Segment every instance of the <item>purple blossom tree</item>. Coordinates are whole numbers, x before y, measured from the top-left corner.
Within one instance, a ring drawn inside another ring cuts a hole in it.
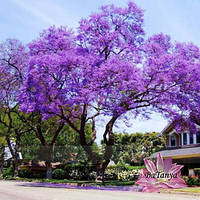
[[[6,144],[9,148],[13,159],[13,176],[17,175],[19,161],[18,163],[19,156],[18,158],[20,139],[23,134],[28,131],[28,128],[24,126],[25,125],[17,120],[19,119],[15,113],[21,113],[18,109],[18,101],[19,91],[24,79],[25,79],[28,66],[28,57],[29,59],[28,49],[19,41],[15,39],[9,39],[4,42],[0,42],[0,94],[1,92],[0,99],[0,118],[1,136],[5,136],[6,140]],[[13,142],[15,142],[15,146],[12,145]],[[15,137],[15,141],[13,141],[13,137]]]
[[[5,136],[7,144],[11,153],[13,160],[13,176],[17,176],[18,172],[19,158],[18,154],[20,150],[21,146],[21,139],[22,135],[26,133],[31,131],[35,133],[36,137],[40,140],[42,147],[43,152],[46,156],[47,177],[51,179],[51,173],[52,169],[51,165],[53,150],[56,140],[58,136],[62,130],[64,123],[56,120],[52,118],[47,121],[43,121],[40,112],[31,112],[27,115],[19,110],[19,92],[22,85],[27,76],[29,57],[30,54],[28,48],[19,41],[15,39],[9,39],[4,42],[0,43],[0,93],[1,91],[0,100],[0,130],[1,128],[0,136]],[[47,133],[48,138],[44,137]],[[16,145],[12,145],[13,142]]]
[[[114,143],[113,131],[112,130],[116,120],[121,119],[129,113],[134,118],[139,116],[148,117],[152,111],[158,112],[171,119],[177,118],[183,115],[188,115],[191,111],[199,102],[198,98],[199,80],[199,49],[192,44],[173,43],[168,36],[161,34],[155,35],[144,41],[143,18],[143,11],[135,4],[130,2],[126,8],[120,8],[110,5],[102,7],[99,13],[93,14],[87,19],[82,19],[78,28],[76,34],[66,27],[57,28],[53,26],[41,33],[38,39],[29,44],[31,59],[30,57],[28,74],[21,90],[21,94],[19,99],[21,108],[24,112],[40,112],[45,119],[55,116],[59,117],[59,120],[66,123],[80,135],[80,143],[88,155],[89,160],[96,164],[98,176],[102,178],[106,167],[109,163],[112,152],[112,146]],[[109,116],[109,120],[105,127],[103,137],[105,145],[105,150],[103,159],[92,150],[92,146],[96,138],[96,130],[95,121],[98,116]],[[85,129],[87,123],[92,123],[92,131],[90,141],[86,140]]]

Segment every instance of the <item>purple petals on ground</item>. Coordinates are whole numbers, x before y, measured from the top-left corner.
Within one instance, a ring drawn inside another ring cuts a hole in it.
[[[46,183],[24,183],[19,185],[29,187],[41,187],[58,188],[75,189],[92,190],[100,190],[117,191],[132,191],[137,192],[141,191],[141,187],[137,186],[92,186],[88,184],[83,184],[79,186],[76,184],[64,184]]]

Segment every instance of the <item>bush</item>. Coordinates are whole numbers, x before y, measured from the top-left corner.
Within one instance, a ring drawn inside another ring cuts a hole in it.
[[[82,180],[95,180],[97,176],[96,173],[96,166],[91,164],[79,163],[77,164],[63,164],[59,166],[59,168],[53,171],[53,178],[58,179],[62,179],[67,178],[65,179]],[[145,167],[143,166],[137,166],[119,165],[110,165],[112,166],[108,166],[105,172],[105,180],[113,180],[126,181],[130,181],[137,180],[139,173],[140,175],[140,170]]]
[[[105,180],[111,180],[128,181],[133,181],[138,179],[140,172],[141,169],[145,167],[141,166],[136,166],[120,165],[110,165],[112,166],[108,166],[105,172]]]
[[[107,180],[118,180],[118,174],[117,170],[112,168],[108,168],[107,170],[106,168],[104,179]]]
[[[19,172],[18,176],[22,178],[33,178],[33,175],[30,169],[21,169]]]
[[[62,169],[55,169],[52,173],[52,178],[55,179],[65,179],[66,175],[65,171]]]
[[[3,178],[6,179],[12,178],[13,172],[13,167],[11,166],[8,168],[3,170],[2,175]]]
[[[200,186],[200,179],[198,177],[194,177],[188,176],[190,177],[183,177],[183,178],[188,186]]]
[[[194,171],[196,177],[197,175],[200,179],[200,168],[195,168]]]
[[[80,180],[94,180],[96,177],[96,166],[88,164],[64,164],[60,166],[60,169],[64,170],[65,174],[65,178],[69,179]]]
[[[33,178],[38,179],[45,178],[46,177],[46,173],[44,172],[37,173],[33,173],[31,169],[22,169],[20,170],[19,171],[18,176],[22,178]]]
[[[63,164],[59,166],[59,168],[53,170],[52,174],[52,178],[59,180],[57,179],[63,180],[61,179],[82,180],[95,180],[97,176],[96,171],[96,166],[91,164],[79,163],[77,164]],[[122,181],[133,181],[137,180],[140,173],[141,168],[145,168],[142,166],[138,166],[118,165],[110,165],[112,166],[108,166],[105,172],[105,177],[104,175],[105,180]],[[33,173],[30,169],[23,169],[19,171],[19,176],[23,178],[45,178],[46,174],[44,172],[37,174]]]
[[[121,171],[126,170],[130,171],[131,170],[135,170],[139,171],[144,168],[146,167],[144,166],[132,166],[124,164],[125,165],[121,164],[117,164],[119,165],[110,165],[106,168],[109,169],[117,169]]]

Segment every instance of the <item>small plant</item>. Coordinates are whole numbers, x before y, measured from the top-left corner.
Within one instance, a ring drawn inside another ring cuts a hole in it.
[[[66,175],[64,170],[60,169],[55,169],[52,174],[52,177],[55,179],[65,179]]]
[[[20,170],[18,175],[20,176],[18,177],[25,178],[32,178],[33,176],[33,175],[30,169],[23,169],[21,170]]]
[[[3,170],[2,175],[2,176],[4,179],[8,179],[12,178],[13,174],[13,167],[12,166],[8,168]]]
[[[200,168],[195,168],[194,170],[195,176],[198,176],[200,180]]]
[[[197,177],[187,176],[189,177],[183,177],[183,178],[188,186],[200,186],[200,179]]]

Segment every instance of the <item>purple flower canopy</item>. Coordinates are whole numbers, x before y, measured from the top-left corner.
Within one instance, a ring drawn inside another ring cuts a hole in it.
[[[126,115],[129,111],[135,119],[139,114],[147,118],[152,111],[160,112],[166,117],[170,119],[180,119],[184,117],[188,117],[192,112],[193,118],[197,117],[200,100],[199,94],[200,84],[200,78],[199,74],[200,66],[200,55],[198,47],[190,43],[184,43],[172,42],[169,36],[161,33],[145,39],[145,33],[143,29],[143,10],[138,8],[136,4],[131,2],[124,8],[120,8],[113,5],[103,6],[98,13],[92,14],[86,19],[82,19],[77,30],[73,32],[72,30],[66,27],[61,27],[57,28],[53,26],[42,32],[39,37],[28,45],[29,52],[16,41],[10,42],[8,47],[14,56],[10,61],[18,64],[16,68],[8,72],[6,63],[8,52],[1,43],[0,49],[1,65],[0,69],[1,83],[11,79],[16,80],[13,84],[13,89],[1,87],[2,94],[10,94],[15,100],[18,99],[22,111],[27,112],[35,112],[39,111],[45,119],[55,115],[59,117],[71,126],[78,119],[88,121],[99,115],[108,115],[115,120]],[[23,82],[18,82],[17,76],[23,76]]]
[[[20,87],[25,79],[27,71],[29,57],[29,53],[27,48],[19,41],[15,39],[7,39],[4,43],[0,43],[0,89],[1,93],[0,98],[0,106],[7,105],[12,105],[12,106],[16,104],[19,93]]]

